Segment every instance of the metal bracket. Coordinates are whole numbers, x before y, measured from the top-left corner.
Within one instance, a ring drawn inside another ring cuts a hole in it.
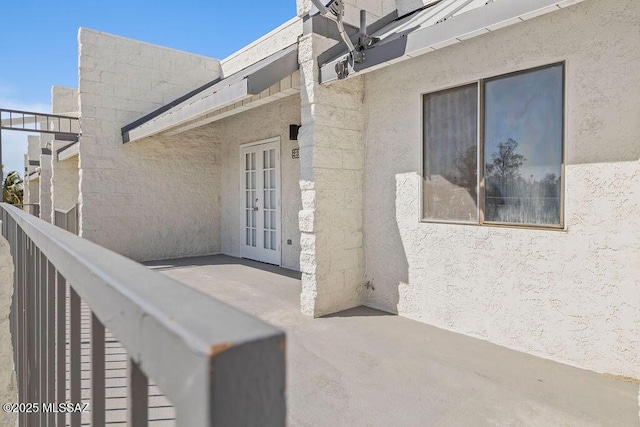
[[[346,79],[349,74],[349,64],[348,57],[343,60],[336,63],[335,68],[336,73],[339,80]]]

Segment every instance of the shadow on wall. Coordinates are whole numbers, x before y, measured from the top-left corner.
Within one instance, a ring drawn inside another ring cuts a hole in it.
[[[409,285],[409,266],[403,240],[399,227],[399,216],[407,215],[407,210],[411,210],[411,206],[399,204],[401,199],[397,196],[400,191],[405,192],[407,186],[412,186],[411,181],[415,181],[409,173],[402,175],[396,175],[396,191],[378,191],[374,194],[365,196],[365,219],[364,217],[367,244],[366,256],[376,260],[384,260],[384,266],[378,269],[375,277],[370,276],[367,268],[365,266],[365,282],[363,288],[363,305],[376,309],[398,314],[400,310],[400,288]],[[383,224],[383,230],[366,229],[368,211],[374,213],[377,210],[388,211],[392,213]]]

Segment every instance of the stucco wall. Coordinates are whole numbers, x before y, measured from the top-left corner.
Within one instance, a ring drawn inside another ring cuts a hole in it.
[[[214,144],[209,134],[199,134],[197,130],[167,138],[155,138],[122,145],[121,127],[220,75],[220,61],[81,28],[79,35],[80,52],[79,69],[79,86],[82,136],[80,140],[80,219],[82,236],[110,249],[137,260],[146,260],[215,253],[219,253],[219,187],[216,181]]]
[[[51,185],[51,154],[45,154],[41,152],[40,156],[38,157],[40,162],[40,185],[39,194],[40,214],[40,218],[48,222],[51,222],[52,208]],[[39,136],[40,142],[40,148],[50,149],[54,138],[52,134],[42,134]]]
[[[55,209],[66,211],[70,209],[78,202],[79,188],[79,181],[78,158],[77,156],[58,162],[56,153],[59,148],[67,146],[71,142],[65,141],[54,141],[53,146],[53,154],[51,157],[51,193],[53,208],[51,214],[53,223]],[[52,113],[56,114],[69,113],[74,113],[78,111],[78,90],[71,88],[56,86],[52,87]]]
[[[281,229],[282,267],[299,271],[300,241],[300,233],[298,225],[298,213],[301,209],[299,159],[292,159],[292,149],[298,148],[298,142],[289,140],[289,124],[300,124],[300,98],[297,94],[282,99],[205,126],[219,129],[220,147],[221,193],[220,204],[222,208],[221,221],[222,253],[234,256],[241,256],[241,245],[240,236],[241,228],[240,209],[241,205],[240,160],[240,145],[280,136],[281,172]],[[291,245],[286,244],[288,239],[292,241]]]
[[[34,179],[36,180],[30,180],[27,185],[28,185],[28,201],[26,201],[30,204],[39,204],[39,179]]]
[[[495,343],[592,370],[640,378],[640,180],[640,73],[640,2],[632,0],[586,2],[377,71],[366,76],[366,97],[369,111],[366,143],[365,216],[366,278],[376,289],[365,291],[365,304],[393,312],[436,326],[489,340]],[[421,94],[483,78],[566,59],[566,140],[565,231],[553,231],[420,223],[421,119]]]
[[[40,151],[40,145],[39,136],[35,135],[29,135],[27,138],[27,162],[34,160],[39,161]],[[28,186],[27,197],[27,203],[32,204],[39,204],[39,180],[28,181],[27,188]],[[28,166],[28,172],[30,173],[35,170],[40,166]]]
[[[57,161],[56,156],[52,156],[52,175],[51,179],[52,185],[53,208],[60,210],[67,211],[73,207],[78,201],[78,193],[79,177],[78,160],[77,156],[72,157],[63,161]],[[65,146],[69,143],[54,141],[54,150]]]
[[[78,110],[78,91],[74,88],[59,86],[53,86],[51,92],[52,114],[76,113]]]

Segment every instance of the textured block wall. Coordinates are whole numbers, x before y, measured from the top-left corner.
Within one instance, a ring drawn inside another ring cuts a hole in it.
[[[51,181],[52,174],[51,163],[51,154],[41,153],[39,157],[40,165],[40,188],[39,192],[40,218],[48,222],[51,222],[52,214],[53,211],[52,206]],[[53,140],[54,138],[52,134],[42,134],[38,137],[40,140],[40,147],[50,150],[52,147]]]
[[[52,204],[51,221],[54,222],[54,213],[55,209],[66,211],[70,209],[78,202],[79,188],[79,181],[78,156],[62,161],[58,162],[56,153],[59,148],[64,147],[71,143],[67,141],[53,141],[53,154],[51,157],[51,190]],[[51,93],[52,99],[52,113],[57,114],[74,113],[78,112],[78,91],[73,88],[54,86]]]
[[[120,128],[220,75],[220,61],[81,28],[79,35],[79,92],[82,136],[80,142],[80,208],[81,236],[137,260],[146,260],[215,253],[219,252],[219,184],[216,174],[215,135],[193,131],[168,138],[154,138],[123,145]]]
[[[491,341],[498,344],[592,370],[640,378],[640,142],[640,74],[631,70],[640,70],[640,2],[633,0],[587,1],[366,75],[367,135],[365,166],[365,211],[366,277],[376,290],[364,289],[365,304],[433,325]],[[566,116],[565,231],[552,231],[419,223],[422,131],[421,94],[509,72],[556,62],[566,60]]]
[[[355,78],[324,87],[317,83],[317,65],[316,55],[327,49],[333,42],[311,33],[300,38],[299,54],[301,77],[301,107],[302,127],[299,134],[300,156],[300,182],[302,201],[302,209],[299,215],[299,225],[301,233],[301,251],[300,264],[302,275],[301,309],[305,314],[319,316],[360,305],[364,267],[362,225],[363,208],[362,199],[364,113],[362,104],[364,92],[363,79]]]
[[[27,138],[27,148],[26,161],[35,160],[39,161],[40,151],[40,143],[39,136],[35,135],[29,135]],[[27,189],[26,193],[27,195],[26,202],[30,204],[39,204],[39,180],[34,181],[29,181],[26,185]],[[27,171],[32,172],[38,167],[34,166],[29,166]]]

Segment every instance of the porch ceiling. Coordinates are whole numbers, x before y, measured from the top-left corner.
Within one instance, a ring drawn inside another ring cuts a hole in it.
[[[297,57],[297,44],[294,44],[228,77],[211,82],[175,101],[122,128],[123,143],[131,142],[156,134],[176,134],[287,96],[299,92],[299,67]]]
[[[63,161],[78,155],[79,153],[79,142],[75,142],[57,150],[57,161]]]

